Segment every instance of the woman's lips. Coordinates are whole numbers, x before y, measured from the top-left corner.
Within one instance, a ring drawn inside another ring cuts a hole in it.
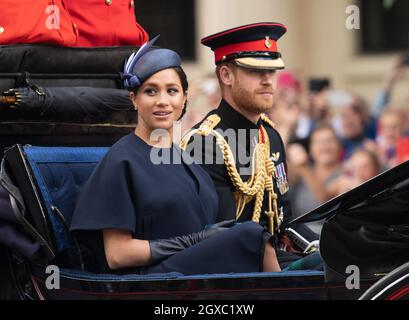
[[[154,112],[153,114],[156,118],[163,119],[168,117],[173,113],[170,111],[156,111],[158,112]]]

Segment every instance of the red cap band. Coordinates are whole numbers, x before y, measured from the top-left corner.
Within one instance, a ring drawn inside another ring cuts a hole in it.
[[[215,56],[215,61],[216,63],[222,59],[225,56],[239,52],[248,51],[262,51],[277,52],[277,48],[276,41],[269,39],[263,39],[258,40],[246,42],[242,42],[228,45],[217,48],[214,50]]]

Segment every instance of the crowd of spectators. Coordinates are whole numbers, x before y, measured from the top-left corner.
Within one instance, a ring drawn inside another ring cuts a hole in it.
[[[354,188],[377,175],[409,159],[409,109],[405,106],[398,106],[390,104],[392,91],[395,85],[402,77],[407,66],[404,53],[398,58],[393,67],[386,75],[384,82],[371,105],[361,96],[355,92],[342,91],[332,87],[330,79],[309,79],[306,102],[303,106],[301,82],[294,73],[286,71],[278,74],[276,104],[270,115],[285,140],[288,156],[289,174],[293,213],[297,216],[306,213],[332,198]]]

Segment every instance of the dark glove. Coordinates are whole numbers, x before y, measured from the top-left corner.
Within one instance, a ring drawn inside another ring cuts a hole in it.
[[[216,234],[226,230],[230,227],[234,225],[235,220],[227,220],[229,221],[224,221],[214,224],[206,226],[204,230],[186,235],[179,236],[167,239],[163,239],[151,240],[149,242],[151,253],[151,263],[156,263],[161,261],[171,256],[176,253],[192,246],[215,235]]]

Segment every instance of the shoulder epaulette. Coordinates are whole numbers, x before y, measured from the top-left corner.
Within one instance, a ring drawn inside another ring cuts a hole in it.
[[[221,118],[216,114],[211,114],[204,120],[198,129],[193,129],[186,133],[182,139],[179,145],[182,150],[186,150],[188,144],[190,140],[193,135],[198,134],[202,136],[208,136],[209,134],[213,134],[214,136],[215,132],[214,129],[221,120]]]
[[[199,132],[200,132],[207,136],[210,132],[211,131],[220,123],[221,119],[217,114],[211,114],[206,118],[200,126],[199,128]]]

